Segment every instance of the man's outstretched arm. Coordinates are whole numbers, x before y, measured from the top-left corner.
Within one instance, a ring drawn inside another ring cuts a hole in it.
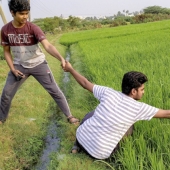
[[[77,82],[84,88],[91,92],[93,92],[93,88],[94,84],[93,84],[86,79],[85,77],[80,74],[75,70],[74,69],[71,64],[67,61],[66,62],[65,68],[62,68],[65,70],[63,71],[70,72]]]
[[[45,39],[41,41],[41,43],[46,51],[51,55],[59,60],[61,63],[62,68],[66,67],[65,66],[65,60],[54,46],[50,43],[49,42],[47,39]]]
[[[155,115],[154,118],[170,118],[170,110],[164,110],[160,109]]]

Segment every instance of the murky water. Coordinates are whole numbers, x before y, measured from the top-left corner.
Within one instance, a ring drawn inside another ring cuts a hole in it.
[[[64,93],[66,96],[67,92],[67,85],[69,82],[70,81],[69,74],[68,72],[64,72],[63,84],[64,86]],[[66,53],[66,58],[65,58],[68,62],[70,59],[70,53],[68,50]]]
[[[60,145],[60,140],[57,136],[57,124],[55,122],[51,122],[48,128],[47,137],[46,135],[45,142],[45,147],[43,151],[42,155],[40,159],[40,162],[36,168],[36,170],[47,170],[48,166],[50,162],[50,154],[53,152],[57,152],[58,149]],[[70,80],[69,77],[69,73],[65,72],[64,71],[63,84],[64,90],[64,94],[68,93],[67,92],[67,84]],[[70,54],[68,50],[66,53],[66,60],[69,61],[70,59]]]
[[[40,159],[40,163],[37,167],[36,170],[47,170],[47,166],[49,165],[50,161],[50,155],[52,152],[56,152],[58,150],[60,142],[59,138],[57,136],[57,127],[56,123],[52,122],[51,122],[50,126],[49,124],[47,135],[45,139],[45,150],[44,148],[43,153]]]

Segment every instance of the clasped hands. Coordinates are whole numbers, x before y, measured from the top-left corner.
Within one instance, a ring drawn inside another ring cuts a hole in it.
[[[72,70],[72,65],[69,63],[70,62],[65,60],[64,65],[62,62],[61,66],[62,68],[65,72],[69,72],[70,70],[71,68]]]

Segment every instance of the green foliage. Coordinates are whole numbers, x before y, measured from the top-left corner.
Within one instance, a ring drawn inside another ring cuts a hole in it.
[[[3,53],[3,49],[1,45],[0,47],[0,60],[5,60]]]
[[[81,19],[77,17],[69,16],[69,18],[67,20],[69,24],[71,27],[71,28],[78,27],[79,27]]]
[[[50,18],[36,19],[32,22],[34,23],[40,27],[44,32],[54,32],[55,30],[55,29],[59,28],[60,18],[55,16],[55,17]]]
[[[68,24],[67,20],[61,19],[59,22],[59,26],[60,26],[62,31],[67,31],[69,27],[69,22]]]
[[[40,156],[42,152],[42,149],[44,145],[43,139],[38,136],[32,136],[25,141],[21,140],[16,140],[17,143],[16,143],[14,147],[15,153],[17,156],[18,154],[18,162],[22,165],[23,169],[29,169],[35,165],[39,159]]]
[[[69,16],[69,18],[65,20],[62,16],[60,17],[55,17],[39,19],[36,19],[32,22],[36,24],[46,33],[50,32],[51,34],[57,33],[61,33],[70,31],[87,30],[99,28],[108,27],[115,27],[130,24],[128,23],[134,24],[150,22],[163,20],[166,19],[170,19],[170,9],[166,8],[163,8],[159,6],[152,6],[144,9],[144,13],[140,11],[141,12],[136,11],[130,14],[128,10],[123,10],[123,13],[119,11],[116,15],[112,16],[105,16],[104,18],[90,17],[86,17],[85,19],[81,19],[77,17],[73,16]]]
[[[48,168],[49,170],[53,170],[57,169],[57,168],[59,164],[59,160],[57,159],[56,159],[58,155],[56,152],[53,152],[50,156],[50,160],[51,160],[49,165]]]
[[[102,25],[105,25],[110,24],[114,21],[109,19],[105,18],[107,19],[103,19],[101,22]]]
[[[122,25],[127,25],[127,22],[124,17],[119,17],[115,19],[110,25],[110,27],[114,27]]]
[[[43,31],[45,31],[44,24],[44,23],[43,19],[36,19],[32,22],[35,24],[40,27]]]
[[[143,10],[145,14],[158,14],[162,13],[163,14],[168,14],[169,16],[170,12],[170,9],[166,8],[162,8],[161,6],[150,6],[144,9]]]
[[[138,15],[134,17],[132,17],[131,24],[144,23],[158,21],[166,19],[170,19],[170,15],[166,14],[160,14],[162,13],[157,14],[148,13],[144,14]]]
[[[59,24],[59,19],[56,17],[53,18],[55,19],[47,18],[46,18],[42,21],[44,21],[44,30],[48,32],[51,32],[49,31],[53,32],[55,28],[58,28]]]

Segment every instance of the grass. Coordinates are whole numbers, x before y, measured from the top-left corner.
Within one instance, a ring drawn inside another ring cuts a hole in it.
[[[106,29],[100,29],[93,31],[83,31],[81,32],[64,34],[60,41],[70,47],[71,55],[71,62],[75,69],[87,77],[91,81],[97,84],[106,85],[115,88],[116,90],[120,90],[122,76],[125,72],[133,70],[141,71],[147,75],[150,81],[146,84],[145,93],[142,101],[159,108],[168,109],[169,107],[169,72],[168,72],[170,60],[169,59],[169,48],[166,47],[169,45],[169,26],[170,20],[158,22],[143,24]],[[105,169],[110,166],[114,169],[129,170],[136,169],[140,170],[153,169],[168,169],[170,160],[169,153],[169,144],[170,140],[169,135],[169,120],[159,119],[152,119],[150,122],[146,121],[140,121],[135,124],[135,131],[132,137],[127,138],[124,142],[121,143],[121,149],[117,153],[107,160],[97,162],[100,167],[105,164]],[[98,102],[91,95],[78,85],[71,76],[69,100],[69,103],[73,111],[79,115],[80,119],[89,111],[94,109]],[[67,135],[69,139],[64,139],[60,154],[68,152],[63,148],[70,145],[68,144],[74,140],[69,135],[72,130],[68,131],[66,126]],[[84,153],[83,159],[87,161],[93,161],[88,158],[88,160]],[[74,169],[71,164],[70,168]],[[58,166],[61,166],[60,161]]]
[[[167,30],[168,32],[169,26],[169,20],[164,20],[166,21],[162,21],[154,22],[154,24],[150,22],[148,23],[140,24],[136,24],[124,26],[115,27],[111,28],[101,28],[93,30],[80,31],[74,32],[70,32],[63,35],[60,40],[60,43],[65,45],[69,46],[76,43],[87,40],[91,41],[92,40],[107,38],[114,38],[122,36],[134,35],[138,36],[136,35],[143,32],[149,32],[161,30]],[[164,22],[163,26],[162,24]]]

